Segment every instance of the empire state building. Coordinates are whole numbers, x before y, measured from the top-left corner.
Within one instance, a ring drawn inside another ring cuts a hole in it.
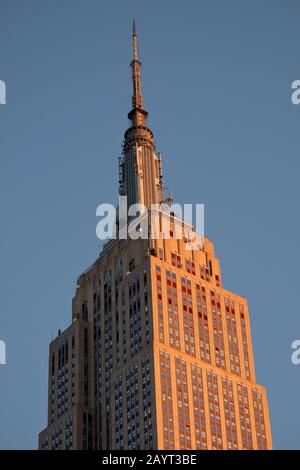
[[[272,442],[266,390],[256,382],[247,299],[223,288],[219,259],[215,256],[213,243],[205,237],[201,248],[188,250],[186,237],[176,238],[174,234],[183,221],[171,212],[169,238],[163,237],[161,220],[164,214],[161,209],[157,237],[153,239],[123,239],[119,237],[107,243],[94,263],[78,277],[75,294],[72,304],[72,323],[49,344],[48,425],[39,435],[39,449],[226,449],[272,449]],[[133,30],[133,58],[131,63],[133,87],[132,108],[128,115],[131,125],[126,131],[119,163],[119,194],[127,197],[128,207],[140,202],[148,208],[153,204],[171,203],[171,198],[166,196],[162,176],[162,163],[147,121],[148,114],[144,107],[141,85],[141,64],[138,58],[137,38],[135,24]]]

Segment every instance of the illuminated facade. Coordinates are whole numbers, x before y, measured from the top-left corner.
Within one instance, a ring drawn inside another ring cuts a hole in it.
[[[223,288],[219,260],[215,257],[213,243],[206,238],[202,247],[196,250],[188,250],[188,240],[175,238],[176,228],[182,221],[172,216],[168,240],[161,235],[164,212],[160,210],[159,235],[155,240],[114,240],[107,244],[94,264],[79,276],[73,301],[72,325],[50,344],[49,369],[48,426],[39,435],[39,448],[44,449],[270,449],[272,445],[270,423],[265,389],[256,383],[247,300]],[[133,125],[125,132],[123,152],[120,162],[120,194],[128,196],[128,205],[141,201],[148,207],[154,203],[165,202],[160,156],[156,151],[152,132],[146,124],[147,113],[143,107],[140,66],[137,55],[136,27],[133,29],[134,57],[132,62],[133,92],[132,109],[128,116]]]

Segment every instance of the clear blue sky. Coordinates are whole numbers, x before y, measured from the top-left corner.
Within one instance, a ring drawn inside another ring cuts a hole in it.
[[[300,366],[291,365],[291,341],[300,338],[299,290],[300,238],[299,205],[299,144],[300,106],[291,105],[291,82],[300,78],[300,4],[298,0],[204,0],[101,1],[97,0],[0,0],[0,78],[7,83],[7,104],[0,107],[0,241],[0,275],[1,297],[0,336],[7,344],[7,366],[0,366],[0,449],[36,448],[38,432],[46,425],[48,345],[52,335],[69,324],[76,277],[98,256],[99,242],[96,237],[96,206],[103,202],[115,202],[117,197],[117,161],[130,108],[131,88],[129,67],[132,17],[136,16],[142,62],[144,99],[159,150],[163,152],[165,180],[178,202],[205,203],[206,235],[214,240],[216,252],[221,261],[224,287],[248,297],[258,382],[267,387],[275,448],[300,448]]]

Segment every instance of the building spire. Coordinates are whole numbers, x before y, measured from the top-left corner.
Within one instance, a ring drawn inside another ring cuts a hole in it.
[[[144,125],[148,113],[143,109],[143,100],[141,88],[141,64],[138,58],[137,37],[135,20],[133,20],[133,30],[132,34],[133,44],[133,59],[131,62],[132,76],[133,88],[132,105],[132,109],[128,116],[132,122],[134,127],[138,125]]]
[[[137,45],[137,41],[136,28],[135,19],[133,19],[133,46],[134,56],[134,60],[138,60]]]

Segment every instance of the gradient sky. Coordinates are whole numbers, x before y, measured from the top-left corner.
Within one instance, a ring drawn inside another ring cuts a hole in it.
[[[0,366],[0,449],[36,448],[38,432],[46,425],[47,403],[48,343],[59,328],[65,328],[71,320],[71,303],[77,277],[98,255],[100,242],[96,237],[96,206],[104,202],[115,202],[117,197],[117,164],[130,107],[131,91],[129,62],[131,58],[131,21],[136,17],[143,77],[144,100],[158,148],[162,151],[166,186],[171,186],[176,202],[205,203],[206,235],[214,241],[216,253],[221,261],[224,287],[247,297],[249,302],[257,380],[267,387],[275,448],[300,448],[300,366],[291,365],[291,341],[300,338],[299,288],[300,240],[299,202],[299,143],[300,107],[291,104],[291,82],[300,78],[300,2],[296,0],[190,0],[112,1],[88,0],[0,0],[0,78],[7,83],[7,104],[0,107],[0,283],[1,289],[0,338],[7,343],[7,366]]]

